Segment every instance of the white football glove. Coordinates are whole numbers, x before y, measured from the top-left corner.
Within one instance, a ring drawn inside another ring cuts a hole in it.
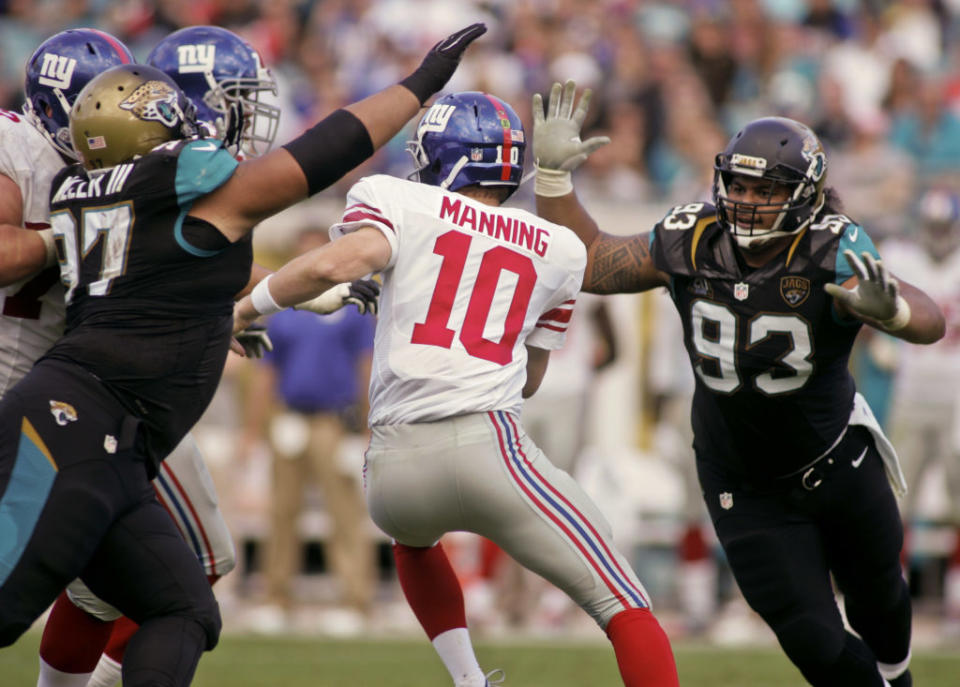
[[[533,150],[536,170],[535,191],[537,195],[552,197],[565,195],[573,190],[570,172],[584,162],[593,151],[611,142],[608,136],[597,136],[584,141],[580,139],[581,128],[587,114],[592,93],[590,89],[585,89],[575,107],[576,84],[572,79],[562,85],[556,81],[552,86],[545,117],[542,96],[534,93],[532,106],[534,123]]]
[[[376,316],[378,308],[379,284],[372,280],[354,280],[356,281],[338,284],[312,299],[295,305],[293,309],[306,310],[319,314],[329,314],[348,304],[355,304],[360,314],[370,313]]]
[[[874,258],[870,253],[865,251],[861,253],[862,259],[858,258],[852,250],[846,249],[844,256],[860,282],[852,289],[846,289],[840,285],[829,283],[824,286],[826,291],[855,315],[875,321],[886,331],[896,331],[906,326],[910,318],[910,306],[900,294],[898,281],[888,271],[881,261]]]

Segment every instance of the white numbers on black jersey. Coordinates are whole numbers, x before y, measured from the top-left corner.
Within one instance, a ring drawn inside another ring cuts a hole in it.
[[[740,322],[735,312],[725,305],[699,300],[691,304],[692,342],[697,353],[704,359],[713,361],[719,374],[707,373],[701,360],[694,365],[695,373],[710,390],[727,395],[738,390],[742,384],[737,357],[737,345]],[[757,389],[768,395],[776,395],[795,391],[803,387],[813,372],[812,355],[812,337],[809,322],[794,314],[777,315],[762,314],[751,319],[748,325],[748,349],[776,334],[785,334],[791,343],[790,349],[777,360],[793,371],[792,375],[774,377],[773,368],[756,376],[753,382]],[[708,335],[707,324],[711,330]]]
[[[72,215],[67,209],[51,214],[51,224],[55,235],[62,238],[63,254],[61,264],[61,280],[66,287],[65,302],[70,304],[74,291],[79,284],[81,263],[97,243],[101,242],[101,263],[97,279],[85,286],[90,296],[102,296],[108,294],[113,280],[125,272],[133,215],[132,202],[127,202],[100,208],[88,208],[83,210],[80,231]]]
[[[856,224],[849,218],[842,214],[832,214],[823,216],[820,221],[810,226],[811,230],[828,230],[837,235],[841,235],[848,226]]]
[[[696,223],[698,215],[704,207],[704,203],[691,203],[674,207],[670,211],[664,218],[661,223],[664,229],[671,230],[684,230],[692,228]]]

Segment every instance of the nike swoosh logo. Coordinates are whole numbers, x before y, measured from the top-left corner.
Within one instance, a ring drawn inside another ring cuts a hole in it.
[[[851,242],[855,242],[857,240],[858,232],[858,227],[852,227],[849,233],[849,238]]]
[[[206,143],[204,144],[200,144],[193,146],[193,150],[196,151],[206,152],[207,151],[213,151],[217,150],[217,145],[212,143]]]
[[[857,469],[863,461],[869,448],[864,448],[863,452],[862,452],[858,458],[852,461],[852,466]]]

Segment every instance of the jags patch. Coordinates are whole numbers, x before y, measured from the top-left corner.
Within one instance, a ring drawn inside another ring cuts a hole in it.
[[[811,288],[811,284],[809,279],[797,276],[783,276],[780,280],[780,293],[784,301],[790,306],[795,308],[803,303],[809,295]]]
[[[58,425],[63,426],[78,419],[77,413],[74,407],[69,403],[53,400],[49,400],[50,411]]]
[[[140,85],[133,93],[120,103],[120,108],[131,112],[138,118],[145,121],[156,121],[168,127],[172,127],[178,124],[183,118],[182,112],[177,102],[177,94],[169,84],[158,80],[150,80]]]

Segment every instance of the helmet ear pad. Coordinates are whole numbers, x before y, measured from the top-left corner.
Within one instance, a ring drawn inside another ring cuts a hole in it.
[[[495,96],[479,92],[462,92],[448,95],[438,100],[424,115],[417,128],[417,137],[407,145],[415,160],[416,168],[414,173],[421,182],[452,190],[473,185],[506,187],[512,192],[519,186],[523,173],[523,162],[526,144],[522,122],[511,106]]]

